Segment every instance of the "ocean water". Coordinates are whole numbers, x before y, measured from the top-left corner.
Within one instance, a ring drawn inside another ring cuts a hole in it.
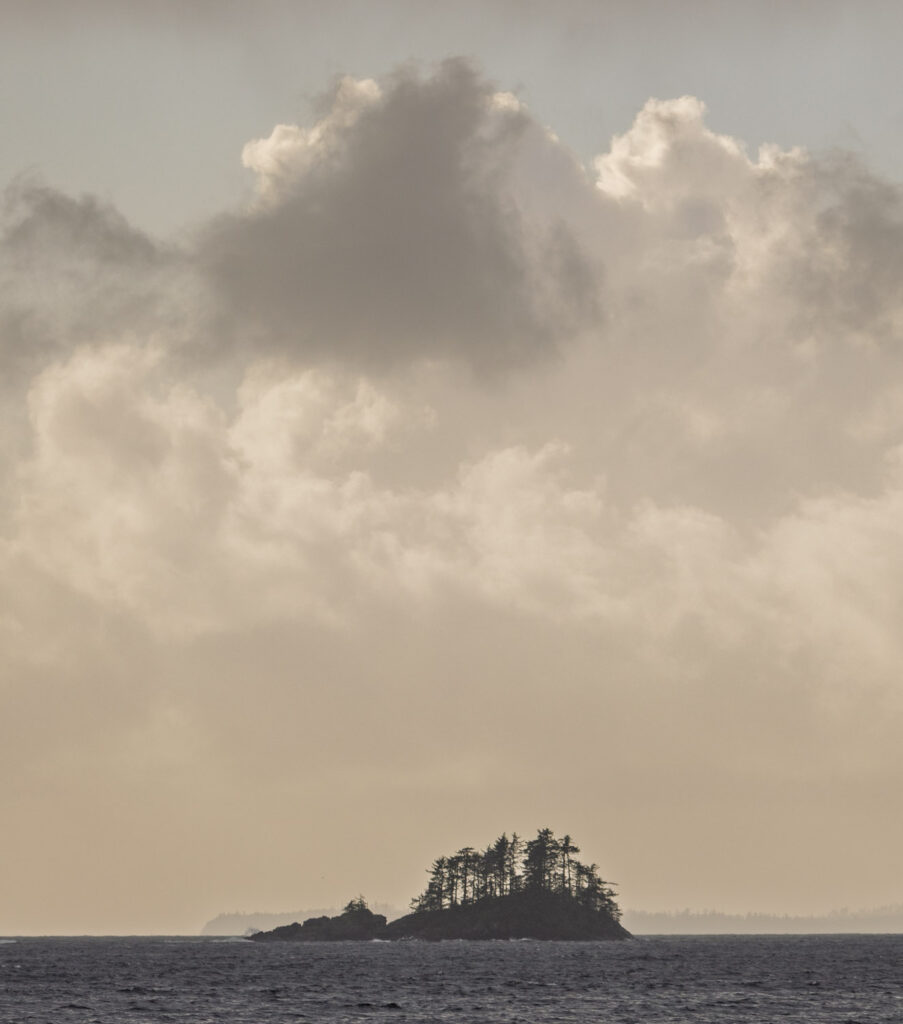
[[[140,938],[98,939],[29,938],[0,943],[0,1023],[5,1024],[156,1024],[162,1022],[257,1024],[312,1022],[594,1022],[714,1022],[806,1022],[810,1024],[899,1024],[903,1021],[903,935],[641,937],[622,943],[504,942],[257,944],[241,940]]]

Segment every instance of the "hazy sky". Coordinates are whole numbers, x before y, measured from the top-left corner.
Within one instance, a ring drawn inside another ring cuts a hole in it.
[[[30,2],[0,2],[0,176],[5,188],[0,239],[0,933],[192,932],[217,913],[339,904],[357,894],[404,907],[434,857],[513,829],[569,831],[632,908],[805,912],[902,902],[903,658],[903,110],[897,81],[903,10],[897,3],[226,3]]]

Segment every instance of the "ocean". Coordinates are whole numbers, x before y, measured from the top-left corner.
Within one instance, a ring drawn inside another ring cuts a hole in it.
[[[899,1024],[903,1021],[903,935],[810,936],[645,936],[622,942],[589,943],[522,941],[498,942],[271,944],[208,938],[28,938],[0,942],[0,1023],[5,1024],[188,1024],[297,1024],[301,1022],[508,1022],[592,1022],[596,1024],[663,1022],[805,1022],[811,1024]]]

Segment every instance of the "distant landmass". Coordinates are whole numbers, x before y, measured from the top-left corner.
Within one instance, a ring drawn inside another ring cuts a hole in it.
[[[335,941],[373,939],[509,939],[516,938],[594,940],[629,939],[629,933],[620,923],[621,914],[612,887],[599,877],[596,864],[586,865],[574,858],[579,851],[567,834],[559,840],[549,828],[539,830],[533,840],[524,842],[514,833],[510,839],[504,833],[482,852],[468,846],[433,863],[427,888],[411,902],[412,912],[388,923],[386,917],[370,910],[362,896],[349,902],[340,915],[313,917],[247,936],[254,941]]]
[[[623,916],[624,924],[633,934],[818,934],[863,933],[885,934],[903,932],[903,904],[851,911],[839,910],[822,915],[800,916],[754,913],[742,915],[708,911],[649,912],[625,910]]]

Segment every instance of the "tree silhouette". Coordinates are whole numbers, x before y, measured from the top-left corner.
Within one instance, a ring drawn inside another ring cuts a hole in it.
[[[347,914],[358,913],[369,909],[367,903],[361,894],[359,896],[350,900],[343,909],[342,913]]]
[[[572,891],[572,855],[580,852],[579,848],[573,845],[570,835],[565,835],[560,842],[559,846],[561,862],[561,891],[570,894]]]
[[[579,849],[568,834],[559,840],[548,827],[538,830],[535,838],[524,844],[515,832],[509,839],[505,832],[481,852],[467,846],[450,855],[434,860],[426,890],[410,902],[414,911],[436,911],[502,897],[521,891],[543,892],[568,897],[591,910],[609,915],[616,921],[621,919],[613,888],[599,877],[597,864],[586,865],[575,859]]]

